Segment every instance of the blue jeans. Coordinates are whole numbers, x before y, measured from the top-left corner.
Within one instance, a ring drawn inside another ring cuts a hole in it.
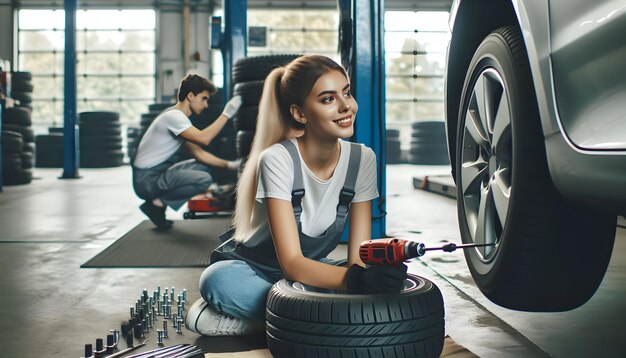
[[[199,284],[200,292],[205,301],[218,310],[236,318],[256,320],[264,320],[267,295],[275,281],[259,270],[240,260],[225,260],[211,264],[201,275]]]
[[[218,310],[231,316],[242,319],[259,320],[264,320],[268,292],[276,281],[256,268],[241,260],[226,260],[213,263],[202,273],[199,283],[200,292],[205,301]],[[345,265],[346,260],[331,260],[323,257],[320,262],[340,266]],[[323,292],[331,292],[333,291],[311,288]]]
[[[134,174],[133,181],[135,191],[140,198],[147,200],[160,199],[165,205],[177,210],[185,204],[193,195],[204,193],[213,182],[212,174],[212,169],[208,166],[193,159],[189,159],[171,165],[167,162],[148,169],[140,169],[134,168]]]

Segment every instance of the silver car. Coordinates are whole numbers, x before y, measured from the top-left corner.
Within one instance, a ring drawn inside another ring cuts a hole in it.
[[[563,311],[579,307],[594,294],[602,280],[611,256],[616,230],[616,215],[626,213],[626,35],[626,0],[463,0],[453,2],[450,16],[451,38],[448,50],[445,97],[446,127],[453,174],[458,190],[457,201],[461,236],[464,243],[489,243],[494,245],[464,252],[475,283],[490,300],[507,308],[529,311]]]

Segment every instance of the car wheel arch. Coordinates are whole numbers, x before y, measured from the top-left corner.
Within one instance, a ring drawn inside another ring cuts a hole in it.
[[[446,70],[445,108],[447,137],[451,163],[456,161],[456,139],[459,109],[465,76],[474,53],[484,38],[497,28],[509,25],[519,26],[514,7],[510,1],[502,1],[492,0],[488,1],[478,0],[466,0],[461,2],[456,14],[451,40],[448,51]],[[452,164],[452,175],[456,182],[455,168]],[[463,34],[455,37],[455,33]],[[468,39],[467,34],[472,34]]]

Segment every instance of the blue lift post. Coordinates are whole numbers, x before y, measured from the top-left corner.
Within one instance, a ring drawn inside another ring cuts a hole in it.
[[[1,135],[0,137],[0,192],[4,191],[3,190],[3,172],[2,165],[3,167],[2,159],[3,145]],[[3,101],[0,97],[0,132],[1,134],[2,124],[2,115],[4,104],[3,105]],[[0,67],[0,74],[2,70],[2,67]],[[0,95],[2,93],[1,89],[0,91]]]
[[[64,74],[64,131],[63,160],[63,171],[61,179],[70,179],[79,178],[78,168],[79,166],[79,155],[77,119],[76,90],[77,85],[76,74],[76,20],[77,0],[64,0],[65,20],[65,41]]]
[[[351,11],[352,25],[352,36],[348,36],[353,40],[350,66],[352,90],[359,105],[353,141],[364,144],[373,149],[377,157],[378,171],[379,199],[373,203],[371,236],[376,239],[385,236],[386,226],[385,210],[386,184],[385,113],[385,64],[383,39],[384,0],[338,0],[341,19],[346,11]],[[344,234],[344,240],[348,238]]]
[[[232,98],[233,84],[232,78],[233,64],[238,60],[246,57],[247,53],[247,0],[230,0],[223,1],[224,11],[224,35],[222,39],[222,49],[224,76],[223,92],[226,100]]]

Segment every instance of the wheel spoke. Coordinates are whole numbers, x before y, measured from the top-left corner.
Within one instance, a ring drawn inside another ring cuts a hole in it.
[[[480,147],[486,150],[491,150],[487,137],[487,134],[482,126],[482,122],[479,114],[477,110],[469,108],[467,112],[465,124],[466,131],[470,136],[473,141]]]
[[[487,164],[483,159],[479,157],[476,161],[468,164],[464,163],[461,168],[461,175],[462,191],[463,195],[474,194],[478,193],[477,186],[479,187],[484,177],[487,173]]]
[[[507,168],[498,170],[494,174],[494,179],[491,183],[492,194],[495,206],[495,210],[503,228],[505,225],[509,206],[511,185],[510,187],[510,170]]]
[[[486,134],[488,133],[488,115],[487,110],[488,84],[486,83],[488,80],[483,73],[477,80],[475,85],[473,94],[476,99],[476,109],[478,113],[478,118],[480,121],[480,127],[485,135],[484,138],[487,138]]]
[[[480,197],[480,202],[478,208],[477,221],[476,230],[473,238],[475,243],[487,243],[489,233],[491,229],[491,221],[492,223],[490,212],[490,195],[489,190],[485,188],[481,188]]]
[[[494,151],[500,160],[508,159],[511,153],[507,153],[506,146],[510,139],[511,131],[511,121],[508,101],[506,96],[501,96],[495,119],[492,143]]]
[[[485,108],[485,127],[488,131],[489,134],[493,133],[496,116],[499,104],[502,97],[503,89],[501,81],[499,76],[495,70],[488,70],[483,73],[482,77],[484,78]]]

